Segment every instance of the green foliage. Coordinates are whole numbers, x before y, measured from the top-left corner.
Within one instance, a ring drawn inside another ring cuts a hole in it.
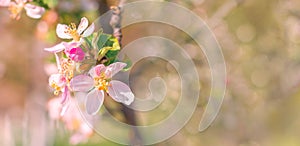
[[[35,4],[45,8],[45,9],[49,9],[50,8],[47,2],[48,1],[53,1],[51,0],[33,0],[32,2]],[[57,0],[52,0],[55,1]]]
[[[56,5],[57,7],[58,1],[59,0],[39,0],[42,1],[46,4],[51,8],[54,8]]]
[[[83,37],[84,41],[81,46],[84,51],[89,52],[90,56],[98,61],[105,60],[104,64],[107,65],[108,65],[117,61],[116,58],[120,50],[120,46],[118,40],[113,36],[109,34],[105,34],[102,30],[99,30],[99,31],[92,34],[91,36],[84,38]]]

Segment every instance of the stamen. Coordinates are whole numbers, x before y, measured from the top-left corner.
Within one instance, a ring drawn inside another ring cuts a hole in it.
[[[107,80],[105,78],[101,77],[95,77],[94,79],[94,83],[95,87],[99,90],[103,90],[107,92],[109,84]]]
[[[67,33],[73,37],[73,40],[78,41],[80,40],[80,34],[77,33],[77,29],[75,23],[71,23],[65,32],[66,33]]]
[[[61,69],[60,73],[64,75],[65,76],[68,83],[69,83],[74,76],[74,72],[73,61],[69,59],[67,61],[63,61],[61,64]]]
[[[57,84],[56,82],[53,82],[52,81],[51,86],[54,90],[54,95],[56,95],[56,96],[60,93],[61,89]]]

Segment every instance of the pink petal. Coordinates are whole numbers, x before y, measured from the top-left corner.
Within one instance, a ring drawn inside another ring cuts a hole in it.
[[[62,106],[60,102],[60,99],[58,98],[54,98],[50,100],[49,100],[47,104],[48,112],[49,110],[49,115],[51,119],[55,120],[59,119],[60,115],[60,113]]]
[[[88,137],[87,136],[82,134],[83,133],[76,132],[78,133],[73,134],[70,138],[69,143],[73,145],[76,145],[80,143],[86,142],[88,139]]]
[[[61,43],[65,46],[67,52],[69,53],[69,52],[72,48],[76,48],[80,46],[81,43],[73,41],[69,42],[65,42]]]
[[[67,32],[67,31],[69,28],[70,27],[64,24],[58,24],[56,28],[56,32],[59,38],[66,39],[72,39],[72,36],[68,33]]]
[[[77,30],[78,34],[81,34],[88,26],[88,19],[86,17],[82,17],[84,18],[81,18],[81,21],[79,25],[78,24],[78,29]]]
[[[106,74],[107,78],[112,78],[112,76],[113,76],[120,71],[125,67],[128,65],[125,63],[120,62],[116,62],[116,63],[111,64],[107,67],[105,71],[105,76]]]
[[[90,36],[94,31],[95,28],[95,24],[93,22],[84,32],[82,35],[84,37]]]
[[[63,90],[61,100],[61,104],[65,104],[66,102],[70,97],[71,96],[69,90],[67,86],[65,86]]]
[[[94,80],[89,76],[85,75],[77,75],[79,76],[75,76],[71,81],[70,85],[73,91],[86,92],[93,88],[94,84]]]
[[[89,136],[93,133],[93,131],[86,123],[82,123],[79,130],[80,130],[80,132],[84,135],[88,137]]]
[[[108,87],[108,92],[109,94],[115,101],[123,103],[127,105],[129,105],[133,102],[134,98],[134,95],[128,86],[124,83],[116,80],[113,80],[108,84],[112,85]]]
[[[62,109],[60,113],[60,116],[64,116],[65,114],[68,110],[70,106],[70,102],[66,102],[66,103],[62,105]]]
[[[92,68],[89,72],[89,74],[93,77],[100,76],[102,72],[103,73],[104,72],[106,68],[103,64],[100,64]]]
[[[44,50],[52,53],[57,53],[63,51],[65,48],[64,44],[63,46],[64,42],[63,42],[61,43],[60,43],[52,47],[46,48],[44,48]]]
[[[0,0],[0,6],[6,7],[10,5],[11,0]]]
[[[42,14],[43,15],[45,11],[46,10],[42,7],[30,4],[26,4],[24,8],[26,11],[26,13],[29,17],[34,18],[36,19],[41,18]]]
[[[89,115],[93,115],[97,114],[97,113],[100,109],[100,108],[102,105],[104,101],[104,92],[101,90],[97,90],[95,89],[93,90],[87,94],[86,99],[86,110]]]

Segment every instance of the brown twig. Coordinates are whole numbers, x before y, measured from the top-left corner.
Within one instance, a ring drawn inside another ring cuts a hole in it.
[[[118,6],[111,6],[112,14],[110,22],[110,24],[113,30],[113,35],[117,38],[119,42],[121,47],[122,47],[122,43],[121,42],[122,38],[121,23],[122,17],[121,15],[122,11],[122,7]]]

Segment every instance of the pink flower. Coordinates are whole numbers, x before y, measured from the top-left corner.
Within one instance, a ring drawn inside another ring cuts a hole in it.
[[[54,90],[54,95],[59,95],[61,92],[61,103],[63,106],[61,115],[63,115],[67,109],[69,105],[68,106],[67,100],[71,98],[70,92],[67,85],[67,79],[61,74],[52,74],[49,78],[49,86],[51,86]]]
[[[93,130],[89,127],[88,126],[87,124],[83,123],[81,124],[80,125],[80,126],[77,132],[72,135],[69,141],[71,143],[69,144],[76,145],[80,143],[85,142],[86,142],[91,135],[93,134]]]
[[[52,74],[49,78],[49,86],[50,86],[55,90],[54,93],[56,95],[57,95],[61,92],[64,92],[64,88],[66,85],[66,78],[61,74]]]
[[[20,19],[21,13],[24,8],[26,12],[26,13],[29,17],[37,19],[40,18],[45,11],[46,10],[42,7],[34,5],[27,3],[29,1],[25,0],[15,0],[15,2],[11,2],[11,0],[0,0],[0,6],[3,6],[8,7],[8,8],[11,13],[11,17],[14,19]]]
[[[87,18],[83,17],[80,23],[77,29],[76,26],[73,22],[70,26],[63,24],[58,24],[56,30],[56,32],[59,38],[66,39],[72,39],[77,42],[80,41],[81,37],[86,37],[92,34],[94,30],[94,24],[93,22],[89,28],[88,26],[88,22]]]
[[[83,60],[85,56],[85,54],[81,48],[80,47],[79,48],[80,44],[79,42],[64,42],[60,43],[54,46],[49,48],[45,48],[44,50],[52,53],[56,53],[54,54],[64,51],[67,56],[72,60],[76,62],[79,62]]]
[[[129,105],[133,102],[134,98],[134,95],[130,89],[125,83],[115,80],[111,80],[112,76],[113,76],[124,68],[126,65],[125,63],[117,62],[106,67],[102,64],[96,66],[92,68],[89,72],[90,76],[86,75],[79,75],[74,77],[71,81],[70,85],[73,90],[74,91],[85,92],[89,92],[86,96],[86,107],[87,113],[91,115],[95,115],[100,109],[103,103],[104,99],[104,92],[108,93],[115,101],[123,103],[127,105]]]
[[[89,137],[93,134],[93,130],[89,127],[88,126],[82,118],[79,111],[76,107],[76,104],[74,100],[72,99],[70,99],[69,104],[69,108],[66,110],[64,115],[59,114],[62,113],[63,107],[60,103],[60,99],[58,98],[53,98],[48,102],[48,106],[47,106],[49,113],[50,118],[54,120],[59,120],[59,119],[65,124],[66,128],[67,129],[72,132],[72,134],[70,140],[69,140],[71,144],[75,145],[80,143],[83,142],[87,141]]]

